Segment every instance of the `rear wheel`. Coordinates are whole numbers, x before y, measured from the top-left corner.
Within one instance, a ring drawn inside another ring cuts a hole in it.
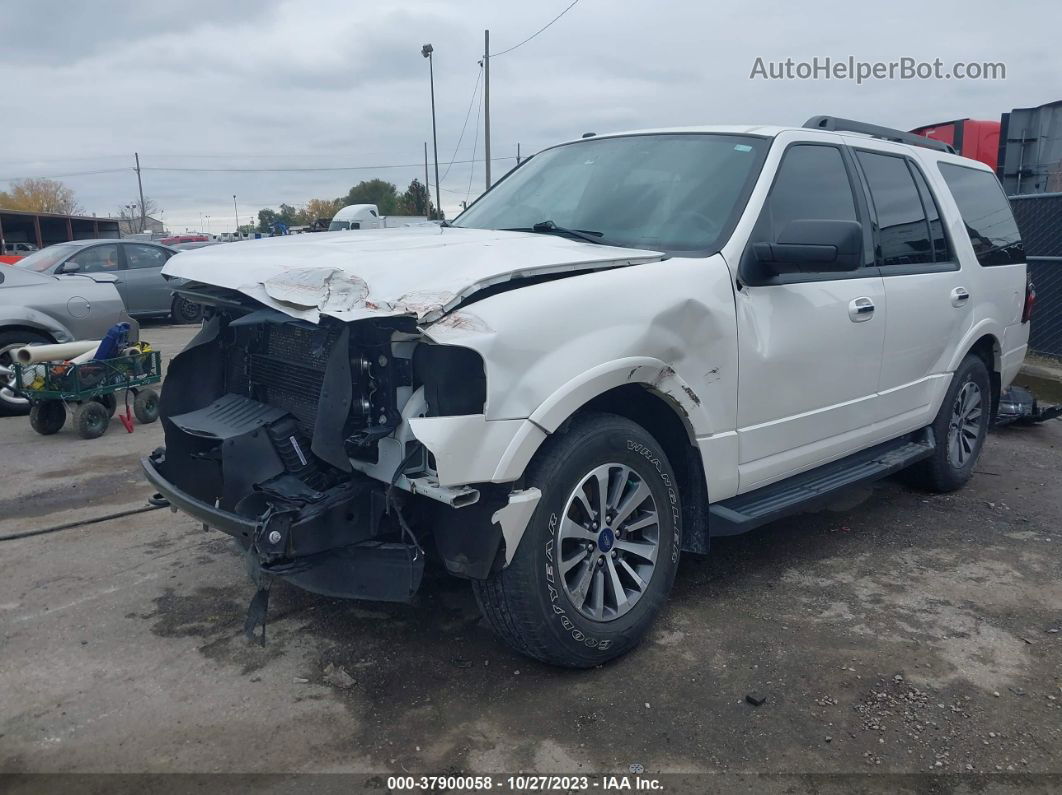
[[[115,393],[107,393],[93,398],[93,400],[104,406],[108,413],[108,417],[113,417],[117,409],[117,399]]]
[[[201,322],[203,315],[203,306],[188,300],[181,296],[175,296],[171,308],[171,316],[174,322],[180,324],[189,324]]]
[[[62,429],[66,419],[66,409],[61,400],[44,400],[33,403],[30,412],[30,419],[31,427],[38,433],[42,435],[53,435]]]
[[[625,418],[600,413],[576,418],[568,430],[552,437],[529,468],[525,484],[540,489],[542,497],[509,566],[473,586],[482,611],[495,632],[518,651],[545,662],[572,667],[591,667],[621,655],[637,644],[655,618],[673,584],[681,545],[681,511],[674,473],[658,442],[643,429]]]
[[[989,428],[992,403],[991,383],[987,366],[979,356],[970,354],[959,364],[933,425],[936,448],[932,456],[909,469],[908,480],[913,485],[933,491],[948,492],[962,487],[971,477]]]
[[[14,416],[30,414],[30,405],[28,400],[16,396],[11,389],[14,383],[14,376],[4,374],[14,363],[13,359],[14,351],[19,348],[29,344],[47,344],[53,342],[49,338],[35,332],[17,329],[0,331],[0,368],[6,368],[0,371],[0,416]]]
[[[158,405],[159,401],[158,394],[153,390],[148,388],[144,388],[137,391],[133,405],[133,411],[136,418],[141,424],[149,424],[154,422],[158,419],[159,413]]]

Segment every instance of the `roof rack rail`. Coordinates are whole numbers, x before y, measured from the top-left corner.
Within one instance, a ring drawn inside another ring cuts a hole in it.
[[[948,153],[955,154],[955,150],[951,145],[912,133],[867,123],[830,116],[821,115],[811,117],[803,126],[804,128],[862,133],[881,139],[923,147]]]

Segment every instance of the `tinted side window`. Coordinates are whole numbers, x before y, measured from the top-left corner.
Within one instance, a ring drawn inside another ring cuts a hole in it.
[[[64,271],[68,263],[75,263],[79,265],[82,273],[104,272],[115,271],[119,269],[119,263],[118,248],[116,244],[107,244],[87,248],[70,257],[64,265]]]
[[[929,228],[920,196],[905,160],[899,157],[859,151],[857,156],[867,180],[876,211],[879,230],[879,264],[883,266],[931,263],[935,260],[929,233]]]
[[[796,145],[789,148],[784,155],[760,220],[757,239],[775,241],[788,223],[794,220],[858,220],[850,182],[840,151],[833,146],[807,145]]]
[[[979,263],[984,266],[1003,265],[1025,262],[1025,255],[1019,232],[1008,201],[995,175],[990,172],[941,162],[939,168],[957,204]]]
[[[920,169],[909,163],[908,164],[914,177],[926,211],[935,255],[935,261],[940,262],[951,261],[952,255],[943,226],[939,208]]]
[[[125,247],[127,265],[128,269],[162,268],[168,258],[166,250],[153,246],[130,244]]]

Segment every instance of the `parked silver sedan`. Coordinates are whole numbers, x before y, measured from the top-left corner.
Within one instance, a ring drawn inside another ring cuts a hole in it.
[[[171,317],[176,323],[193,323],[202,320],[202,307],[173,294],[178,282],[168,280],[161,275],[162,268],[168,259],[178,252],[170,247],[143,241],[107,239],[73,241],[52,245],[16,262],[15,267],[53,275],[77,273],[85,274],[110,273],[116,277],[115,283],[130,315],[140,318],[153,317]]]
[[[114,275],[103,273],[57,276],[14,267],[0,265],[0,416],[29,413],[28,402],[15,396],[10,388],[12,354],[15,349],[30,344],[41,344],[100,338],[117,322],[130,322],[135,333],[138,328],[136,321],[131,319],[116,288]]]

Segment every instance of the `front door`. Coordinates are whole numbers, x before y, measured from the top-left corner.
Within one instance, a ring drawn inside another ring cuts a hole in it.
[[[865,265],[855,270],[835,273],[827,263],[806,262],[792,272],[776,275],[757,284],[744,283],[736,293],[739,349],[738,432],[740,454],[739,489],[742,493],[865,447],[873,430],[885,328],[884,285],[869,251],[864,251],[858,260]],[[757,242],[774,243],[790,221],[811,220],[859,221],[869,231],[866,203],[854,189],[854,163],[840,145],[797,143],[787,147],[748,245],[746,258]]]

